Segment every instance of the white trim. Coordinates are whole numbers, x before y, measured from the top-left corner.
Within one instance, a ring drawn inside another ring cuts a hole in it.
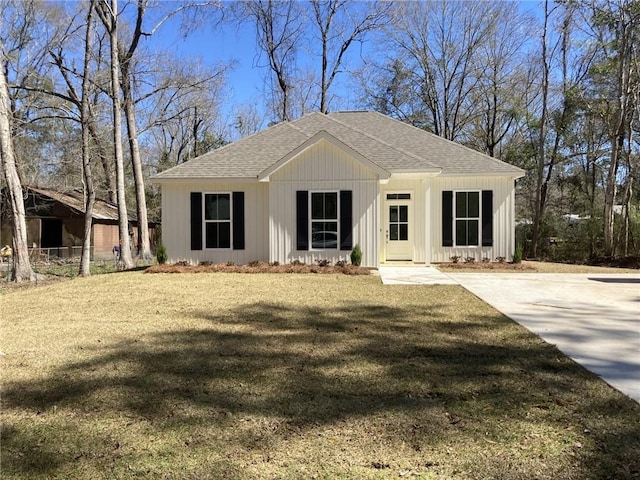
[[[307,150],[315,145],[322,140],[326,141],[341,150],[357,160],[365,166],[372,170],[378,175],[380,179],[389,179],[390,173],[382,168],[359,153],[324,130],[320,131],[283,157],[277,162],[260,173],[257,178],[259,182],[269,182],[270,176]]]
[[[401,260],[413,262],[416,255],[415,249],[417,232],[416,227],[416,198],[414,189],[395,189],[382,192],[383,197],[381,202],[384,207],[384,215],[380,241],[383,242],[384,248],[383,247],[385,261],[394,261],[394,259],[388,259],[388,243],[387,239],[388,229],[390,225],[389,212],[388,208],[389,204],[406,205],[408,208],[408,242],[410,242],[410,258]],[[410,194],[410,199],[387,199],[388,194]]]
[[[508,178],[512,180],[516,180],[525,176],[527,173],[509,173],[487,172],[469,172],[465,173],[444,173],[439,176],[445,178],[449,178],[464,177],[468,178],[485,177]]]

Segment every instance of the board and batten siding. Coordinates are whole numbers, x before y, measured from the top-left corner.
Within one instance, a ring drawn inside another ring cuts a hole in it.
[[[184,261],[194,264],[206,261],[216,263],[232,261],[237,264],[247,264],[253,261],[268,261],[269,256],[268,249],[269,242],[268,235],[268,185],[256,182],[247,183],[235,182],[203,182],[201,183],[166,183],[162,185],[162,241],[167,249],[169,263]],[[190,192],[219,193],[244,192],[245,249],[241,250],[225,249],[213,249],[191,250],[190,231]],[[171,229],[167,229],[166,225],[171,225]]]
[[[433,263],[450,262],[452,256],[458,256],[464,259],[471,257],[480,262],[484,257],[494,261],[499,257],[504,257],[507,261],[511,261],[515,246],[515,234],[514,223],[515,213],[514,180],[507,177],[436,177],[431,180],[431,222],[431,231],[430,235],[431,249],[431,257],[429,261]],[[442,191],[478,191],[489,190],[493,191],[493,247],[442,247]]]
[[[310,264],[320,259],[328,259],[334,263],[340,260],[349,261],[351,252],[338,250],[297,250],[296,239],[296,191],[335,191],[348,190],[352,191],[353,245],[359,244],[363,253],[362,266],[378,267],[378,209],[379,193],[378,174],[340,148],[332,143],[322,139],[275,172],[270,176],[269,199],[269,235],[270,239],[269,260],[284,263],[290,263],[295,260]]]

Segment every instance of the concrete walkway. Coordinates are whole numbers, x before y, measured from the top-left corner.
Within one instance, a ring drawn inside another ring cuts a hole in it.
[[[387,265],[379,267],[379,271],[383,285],[418,285],[431,284],[456,285],[459,283],[454,280],[434,267],[430,266],[392,266]]]
[[[379,271],[384,285],[448,284],[459,284],[507,316],[541,337],[547,342],[556,346],[565,354],[602,378],[612,386],[640,403],[640,273],[622,274],[548,274],[526,273],[443,273],[431,266],[382,266]]]

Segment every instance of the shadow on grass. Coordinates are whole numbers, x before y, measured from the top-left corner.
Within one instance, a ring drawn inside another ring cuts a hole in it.
[[[547,423],[551,428],[587,429],[594,447],[575,452],[573,478],[632,478],[639,473],[640,428],[637,421],[639,409],[612,390],[606,398],[585,399],[585,393],[602,387],[596,377],[574,364],[551,346],[534,338],[501,315],[472,317],[463,322],[447,321],[441,305],[395,308],[379,305],[360,305],[327,309],[288,307],[273,303],[254,303],[217,317],[205,311],[191,313],[194,319],[207,322],[205,328],[175,330],[95,349],[88,360],[61,366],[55,373],[39,382],[28,381],[4,385],[4,408],[29,410],[36,414],[55,408],[89,416],[124,415],[150,422],[159,430],[180,428],[190,424],[207,424],[218,429],[234,429],[238,418],[253,416],[278,420],[279,427],[267,437],[247,439],[239,433],[232,439],[247,448],[266,448],[296,432],[308,432],[319,427],[376,416],[387,419],[378,426],[392,444],[409,443],[417,452],[460,436],[501,441],[511,422]],[[56,455],[55,445],[43,445],[35,431],[14,425],[3,432],[3,467],[26,474],[54,474],[61,464],[74,458]],[[590,422],[609,425],[608,430],[594,426]],[[4,452],[23,451],[22,457]]]

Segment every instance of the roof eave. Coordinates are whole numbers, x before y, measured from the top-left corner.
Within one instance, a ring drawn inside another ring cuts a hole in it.
[[[257,176],[243,177],[187,177],[183,176],[175,177],[157,177],[151,177],[151,183],[157,185],[179,183],[213,183],[217,182],[238,183],[251,183],[258,182]]]

